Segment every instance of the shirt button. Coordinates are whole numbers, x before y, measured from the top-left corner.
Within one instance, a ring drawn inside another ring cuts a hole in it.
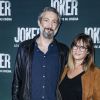
[[[42,96],[42,100],[43,99],[46,97]]]
[[[43,78],[45,78],[45,75],[43,75]]]
[[[44,58],[46,57],[45,55]]]
[[[43,65],[42,67],[47,67]]]
[[[51,47],[53,47],[53,44],[51,44]]]
[[[44,84],[42,87],[45,88]]]

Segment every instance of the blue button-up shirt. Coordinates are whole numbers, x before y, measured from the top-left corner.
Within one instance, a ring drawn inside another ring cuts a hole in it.
[[[55,43],[51,43],[48,48],[48,52],[45,54],[38,48],[37,44],[35,45],[34,52],[32,67],[32,100],[56,100],[56,90],[58,78],[59,76],[60,68],[59,55],[57,47]]]

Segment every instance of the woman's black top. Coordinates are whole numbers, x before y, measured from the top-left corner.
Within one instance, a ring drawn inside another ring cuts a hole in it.
[[[62,97],[62,100],[82,100],[82,90],[81,77],[83,73],[84,72],[81,73],[73,78],[71,79],[69,79],[67,75],[65,77],[61,83],[59,87],[60,92]]]

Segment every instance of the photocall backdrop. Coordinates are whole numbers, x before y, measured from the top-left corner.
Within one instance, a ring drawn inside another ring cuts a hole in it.
[[[0,100],[11,100],[11,90],[12,80],[14,68],[15,59],[17,50],[20,43],[28,39],[30,39],[34,37],[35,35],[39,34],[39,28],[37,22],[38,16],[44,7],[49,6],[55,7],[59,12],[62,17],[62,23],[57,36],[56,38],[60,41],[64,43],[69,46],[73,38],[73,37],[79,33],[84,32],[92,37],[93,41],[94,41],[95,55],[95,62],[97,66],[100,66],[100,41],[100,0],[0,0]]]

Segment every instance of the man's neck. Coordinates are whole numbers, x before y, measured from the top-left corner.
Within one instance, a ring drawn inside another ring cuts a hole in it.
[[[48,48],[49,44],[51,44],[53,41],[53,37],[52,39],[48,39],[44,37],[40,34],[40,36],[37,40],[37,42],[44,46],[47,46]]]
[[[46,53],[48,50],[48,46],[52,43],[53,39],[47,39],[41,36],[39,38],[38,37],[36,41],[38,45],[38,48],[44,53]]]

